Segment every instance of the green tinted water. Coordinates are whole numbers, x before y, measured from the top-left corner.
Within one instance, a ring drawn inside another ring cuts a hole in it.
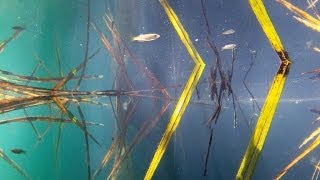
[[[26,28],[15,40],[8,44],[0,55],[0,69],[23,75],[30,75],[39,62],[35,57],[40,57],[48,68],[49,72],[43,67],[36,72],[35,76],[42,77],[59,77],[60,73],[56,54],[60,54],[62,66],[62,74],[65,75],[83,61],[85,44],[86,22],[87,6],[83,1],[77,0],[56,0],[52,1],[34,0],[0,0],[0,40],[3,41],[10,37],[14,32],[11,28],[14,26],[20,26]],[[63,125],[59,152],[57,156],[55,149],[58,135],[58,124],[53,124],[41,143],[37,145],[37,137],[29,123],[13,123],[0,126],[0,146],[9,157],[16,162],[26,171],[28,175],[34,179],[87,179],[84,137],[83,132],[77,127],[73,125]],[[0,179],[24,179],[24,177],[20,174],[6,162],[0,159]],[[27,116],[35,115],[50,116],[49,106],[42,106],[27,109]],[[103,69],[94,63],[87,72],[91,75],[102,74],[108,74],[108,69],[107,62],[103,62],[104,66]],[[92,107],[84,106],[84,112],[88,119],[99,121],[99,117],[103,117],[104,122],[109,116],[98,115],[92,112]],[[0,115],[1,119],[21,117],[26,115],[22,109],[5,114]],[[44,132],[49,123],[34,123],[40,134]],[[83,89],[97,88],[102,86],[98,84],[95,88],[92,83],[87,81],[81,85]],[[112,130],[101,129],[93,130],[95,135],[103,132],[105,136],[114,132]],[[9,151],[14,148],[22,148],[28,153],[16,155]],[[29,85],[43,86],[52,88],[55,84],[49,83],[44,84],[30,83]],[[108,77],[99,82],[106,88],[112,76]],[[97,150],[102,156],[102,149],[96,150],[96,144],[90,142],[91,148],[94,154]],[[99,112],[110,114],[110,109],[97,108]],[[91,164],[94,170],[101,161],[100,157],[95,159],[98,162]],[[99,139],[108,145],[111,143],[111,138],[107,139]],[[96,45],[89,49],[89,55],[97,49]],[[69,89],[73,88],[72,83],[64,87]],[[107,121],[105,128],[109,126]],[[112,121],[110,121],[113,128]]]

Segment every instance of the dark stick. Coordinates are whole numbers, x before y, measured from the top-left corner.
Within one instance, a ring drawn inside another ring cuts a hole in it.
[[[86,41],[85,52],[84,61],[84,65],[81,72],[80,79],[78,81],[76,90],[77,89],[79,89],[86,70],[86,67],[89,59],[88,58],[88,52],[90,41],[90,36],[89,32],[90,26],[90,21],[91,7],[91,3],[90,5],[91,1],[89,0],[87,0],[88,4],[87,5],[87,14],[86,31]]]
[[[202,175],[206,176],[207,174],[207,170],[208,162],[210,155],[210,151],[212,143],[213,135],[213,127],[211,127],[210,137],[207,150],[205,158],[205,161],[204,174]]]

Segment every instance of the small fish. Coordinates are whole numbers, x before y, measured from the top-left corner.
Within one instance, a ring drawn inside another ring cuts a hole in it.
[[[313,47],[313,50],[319,53],[320,52],[320,48],[317,47]]]
[[[18,31],[22,31],[26,29],[20,26],[13,26],[12,29]]]
[[[226,35],[227,35],[235,33],[235,30],[234,29],[230,29],[226,31],[225,31],[221,34]]]
[[[320,109],[313,108],[309,110],[312,112],[315,113],[320,114]]]
[[[130,102],[125,101],[127,102],[124,102],[122,106],[125,111],[127,111],[129,103]]]
[[[15,149],[11,149],[11,152],[15,154],[24,154],[27,152],[22,149],[16,148]]]
[[[225,45],[225,46],[221,48],[221,51],[226,50],[233,50],[236,46],[236,44],[229,44]]]
[[[152,41],[157,39],[161,36],[159,34],[151,33],[149,34],[141,34],[132,38],[132,41],[145,42]]]

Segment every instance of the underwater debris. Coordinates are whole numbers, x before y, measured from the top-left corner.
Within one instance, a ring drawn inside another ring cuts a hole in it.
[[[151,33],[147,34],[141,34],[132,38],[132,41],[143,42],[147,42],[155,40],[159,38],[160,36],[159,34]]]

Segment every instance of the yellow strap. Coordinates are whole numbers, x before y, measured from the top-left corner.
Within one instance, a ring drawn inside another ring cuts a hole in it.
[[[158,165],[166,150],[172,136],[176,130],[185,111],[189,103],[195,88],[203,72],[205,65],[201,57],[193,45],[190,39],[188,34],[181,23],[174,11],[168,3],[167,0],[160,0],[160,2],[168,16],[168,17],[176,31],[195,63],[195,66],[179,99],[170,120],[168,125],[160,142],[152,160],[149,167],[148,171],[147,171],[144,179],[148,180],[151,179]]]
[[[270,89],[264,105],[260,115],[254,132],[252,136],[241,164],[237,174],[237,179],[250,179],[254,171],[256,164],[263,149],[264,144],[271,126],[272,121],[281,97],[286,80],[288,74],[291,66],[291,61],[289,58],[273,24],[268,15],[262,0],[249,0],[250,5],[252,8],[258,20],[270,42],[272,46],[279,56],[281,61],[281,64]]]

